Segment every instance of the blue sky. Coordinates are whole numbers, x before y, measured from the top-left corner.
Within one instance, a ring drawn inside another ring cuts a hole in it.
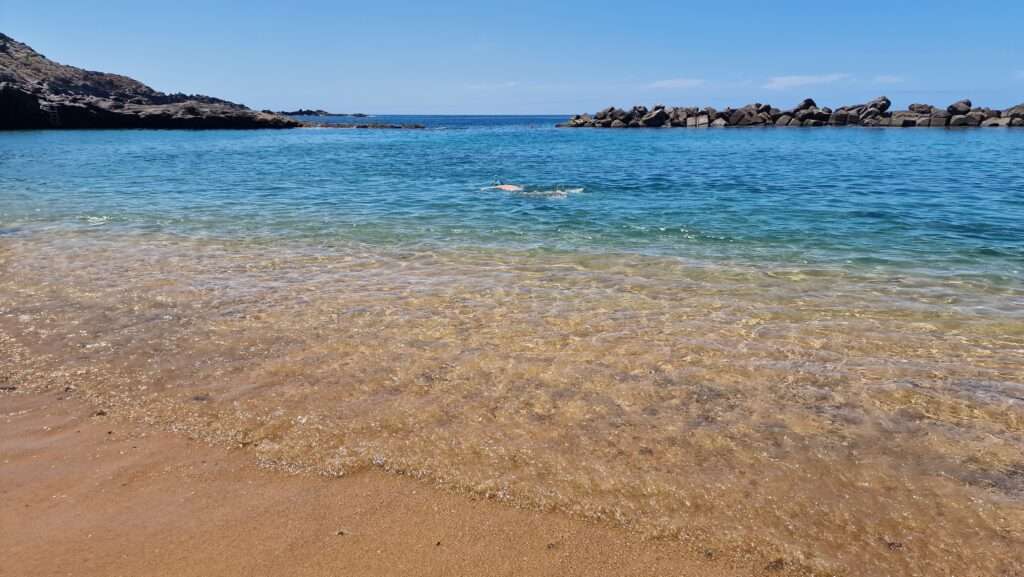
[[[0,30],[67,64],[130,75],[160,90],[208,94],[242,102],[254,108],[324,108],[334,111],[387,113],[567,113],[643,103],[737,105],[760,100],[786,108],[807,95],[830,105],[859,102],[885,93],[900,106],[919,101],[942,105],[967,96],[979,104],[1002,107],[1024,102],[1024,1],[996,0],[977,6],[962,2],[691,2],[523,1],[499,3],[459,1],[296,2],[268,1],[230,2],[0,1]]]

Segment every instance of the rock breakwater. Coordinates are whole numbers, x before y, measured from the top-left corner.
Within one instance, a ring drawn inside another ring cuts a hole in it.
[[[692,128],[719,127],[812,127],[835,126],[896,127],[1024,127],[1024,103],[1004,110],[976,106],[969,100],[961,100],[943,108],[927,104],[911,104],[907,110],[892,110],[892,101],[883,96],[866,103],[844,106],[834,109],[818,105],[813,99],[807,98],[793,108],[783,110],[768,104],[756,103],[737,108],[716,109],[711,107],[673,107],[659,104],[650,109],[645,106],[635,106],[628,110],[611,106],[594,114],[582,114],[574,116],[559,127],[630,128],[652,128],[669,127]]]

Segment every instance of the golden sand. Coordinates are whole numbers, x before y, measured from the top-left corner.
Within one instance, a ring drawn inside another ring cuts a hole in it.
[[[5,358],[3,378],[29,393],[67,389],[114,415],[229,446],[242,446],[265,467],[342,476],[377,469],[420,478],[450,490],[613,524],[640,535],[665,539],[720,559],[755,559],[795,575],[1015,575],[1024,567],[1024,289],[948,279],[818,270],[717,265],[635,256],[471,251],[403,252],[356,246],[318,248],[189,241],[171,238],[60,237],[4,239],[0,245],[0,320]]]

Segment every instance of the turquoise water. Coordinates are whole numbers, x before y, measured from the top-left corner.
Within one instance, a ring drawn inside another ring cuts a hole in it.
[[[787,574],[833,575],[1024,575],[1024,137],[1024,130],[558,130],[553,117],[383,117],[367,121],[424,123],[427,130],[155,131],[20,132],[0,134],[0,360],[0,376],[28,390],[74,391],[108,412],[236,448],[241,442],[265,466],[336,476],[373,468],[415,476],[455,491],[606,521],[649,535],[676,538],[756,575],[784,560]],[[507,192],[489,187],[497,179],[523,187]]]
[[[0,134],[0,225],[3,235],[49,227],[168,233],[192,236],[419,247],[487,247],[538,250],[638,253],[677,256],[695,260],[785,263],[812,266],[866,267],[976,276],[1000,283],[1020,281],[1024,268],[1024,132],[995,130],[954,131],[838,129],[807,131],[767,130],[656,130],[610,131],[554,129],[555,117],[377,117],[366,121],[425,123],[427,131],[308,130],[236,132],[139,131],[31,132]],[[524,186],[521,194],[484,189],[496,179]]]

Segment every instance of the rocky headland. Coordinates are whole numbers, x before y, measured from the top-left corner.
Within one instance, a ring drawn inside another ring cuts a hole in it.
[[[319,109],[300,109],[302,108],[290,111],[278,111],[276,114],[287,116],[310,116],[321,117],[332,116],[343,117],[364,118],[369,116],[363,113],[334,113]]]
[[[325,123],[304,123],[306,127],[316,128],[351,129],[378,129],[401,130],[412,130],[425,129],[425,125],[416,123],[403,123],[399,124],[391,123]]]
[[[51,61],[26,45],[0,33],[0,129],[18,129],[149,128],[220,129],[287,128],[303,126],[301,122],[283,115],[252,110],[243,105],[204,95],[165,94],[126,76],[85,70]]]
[[[593,114],[583,114],[574,116],[559,127],[630,128],[652,128],[669,127],[692,128],[717,127],[811,127],[834,126],[897,127],[1024,127],[1024,103],[1004,110],[977,107],[969,100],[961,100],[945,107],[939,107],[927,104],[911,104],[907,110],[891,110],[891,100],[883,96],[866,103],[844,106],[834,109],[819,106],[809,97],[793,108],[782,110],[767,104],[755,103],[737,109],[727,108],[720,110],[709,107],[677,107],[657,105],[650,109],[644,106],[635,106],[628,110],[610,107]]]

